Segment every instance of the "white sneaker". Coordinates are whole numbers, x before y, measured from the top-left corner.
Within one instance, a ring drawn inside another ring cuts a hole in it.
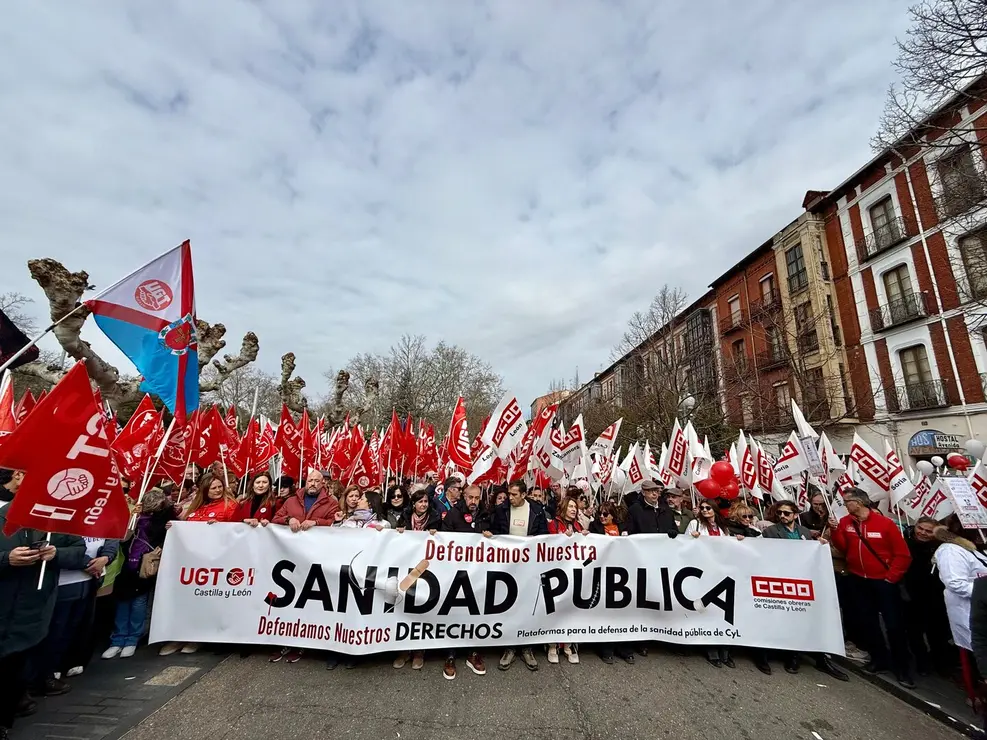
[[[121,658],[128,658],[133,657],[136,652],[136,646],[126,646],[121,649],[120,655]]]
[[[84,672],[84,666],[76,666],[67,670],[66,675],[68,677],[74,677],[80,675]]]
[[[556,644],[548,644],[547,657],[549,664],[558,664],[559,662],[558,649]]]
[[[162,646],[159,651],[159,656],[166,656],[171,655],[177,652],[182,649],[182,643],[176,642],[169,642]]]
[[[121,652],[121,647],[115,646],[111,646],[104,651],[101,655],[102,659],[112,659],[117,657]]]
[[[192,654],[197,652],[200,647],[200,643],[187,643],[181,649],[181,654]]]

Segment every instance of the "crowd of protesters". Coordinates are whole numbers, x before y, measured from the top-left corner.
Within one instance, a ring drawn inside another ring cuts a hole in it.
[[[942,523],[926,518],[909,528],[880,513],[865,493],[854,488],[843,495],[849,515],[834,521],[821,493],[813,496],[805,513],[790,501],[777,501],[764,510],[759,502],[694,499],[685,492],[645,481],[640,491],[596,502],[588,487],[528,489],[523,481],[481,489],[456,474],[439,483],[431,473],[422,483],[388,481],[382,490],[346,486],[313,469],[299,486],[287,475],[277,480],[265,472],[239,484],[217,466],[204,472],[191,470],[183,486],[152,487],[134,507],[133,527],[122,542],[94,540],[22,529],[10,536],[0,535],[0,672],[6,685],[0,695],[0,739],[15,717],[35,712],[38,698],[66,693],[100,646],[103,660],[132,657],[147,631],[157,568],[168,530],[174,521],[241,522],[253,527],[285,526],[296,532],[325,527],[480,533],[485,536],[565,535],[722,537],[794,540],[831,549],[849,659],[862,662],[867,673],[890,672],[903,687],[914,688],[913,673],[959,673],[973,703],[979,678],[974,651],[987,672],[987,588],[977,597],[973,586],[987,571],[987,559],[962,531],[955,517]],[[580,663],[580,647],[593,648],[603,663],[635,663],[635,655],[647,655],[648,643],[620,643],[583,646],[571,643],[512,647],[500,652],[497,668],[508,671],[518,658],[530,670],[538,670],[540,652],[549,663]],[[771,658],[779,660],[788,673],[799,673],[802,654],[749,648],[745,654],[762,673],[772,674]],[[735,654],[724,645],[704,649],[706,660],[716,668],[735,668]],[[15,496],[23,474],[0,470],[0,507]],[[394,668],[423,669],[427,660],[423,650],[392,655]],[[826,654],[811,655],[817,669],[842,682],[849,678]],[[458,651],[446,650],[440,656],[444,678],[456,679]],[[284,647],[270,655],[271,662],[295,663],[303,657],[302,649]],[[484,656],[468,647],[464,663],[474,674],[486,674]],[[357,664],[355,656],[322,653],[327,669]],[[198,644],[165,643],[159,654],[196,653]],[[7,521],[0,508],[0,528]]]

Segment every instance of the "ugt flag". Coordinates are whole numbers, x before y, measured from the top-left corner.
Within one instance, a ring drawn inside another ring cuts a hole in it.
[[[196,320],[190,242],[186,242],[165,253],[85,303],[93,313],[96,323],[106,335],[134,364],[145,380],[140,389],[157,394],[174,415],[179,425],[184,424],[186,415],[198,407],[199,400]]]

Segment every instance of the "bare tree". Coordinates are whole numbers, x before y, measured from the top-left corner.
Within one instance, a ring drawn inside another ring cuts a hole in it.
[[[33,299],[18,292],[5,292],[0,295],[0,310],[23,332],[29,336],[33,336],[37,331],[36,322],[29,314],[26,309],[28,305],[33,303]]]
[[[618,442],[625,446],[636,440],[648,439],[656,446],[669,439],[675,419],[690,418],[700,434],[708,434],[712,443],[718,444],[728,437],[717,388],[715,362],[715,332],[706,324],[710,321],[707,310],[701,308],[684,315],[689,300],[683,289],[665,284],[661,287],[646,310],[635,312],[629,320],[626,330],[612,352],[613,366],[574,394],[573,401],[567,403],[567,417],[582,413],[587,436],[591,439],[620,416],[624,418]],[[690,411],[688,402],[690,398],[695,402]]]
[[[385,354],[363,353],[347,362],[347,378],[349,391],[353,394],[352,404],[366,409],[363,420],[374,429],[386,423],[393,409],[402,417],[410,416],[432,422],[439,434],[444,434],[460,394],[465,398],[469,428],[473,434],[503,393],[502,379],[494,373],[490,365],[461,347],[441,342],[430,348],[424,336],[405,335]]]
[[[724,388],[728,415],[747,430],[756,434],[791,431],[794,423],[790,400],[795,399],[808,420],[821,428],[829,427],[854,414],[855,410],[846,381],[841,333],[832,315],[814,315],[811,302],[801,302],[789,312],[783,311],[779,300],[755,304],[751,316],[744,316],[737,328],[731,351],[722,354]],[[767,348],[755,353],[751,351],[757,347]]]
[[[905,38],[898,41],[898,57],[894,65],[900,76],[900,82],[890,88],[880,126],[872,142],[876,150],[889,153],[896,168],[902,160],[923,159],[927,165],[939,222],[958,239],[957,249],[950,252],[951,267],[957,278],[960,302],[967,304],[967,324],[977,333],[987,328],[987,232],[984,228],[987,203],[987,169],[982,142],[987,138],[987,0],[923,0],[909,8],[912,24]],[[909,225],[890,218],[866,238],[868,248],[880,249],[913,234]],[[952,286],[941,289],[951,294]]]
[[[969,127],[955,128],[961,122],[954,114],[955,109],[968,105],[978,109],[984,104],[987,88],[979,78],[987,71],[987,0],[922,0],[909,8],[912,24],[905,38],[898,41],[899,54],[894,66],[901,78],[900,83],[891,87],[879,130],[872,143],[880,151],[913,146],[951,148],[957,143],[951,133],[969,133]]]
[[[70,272],[58,261],[46,258],[27,262],[32,277],[44,291],[49,304],[51,323],[59,322],[52,333],[67,356],[73,360],[85,360],[89,375],[99,388],[103,397],[114,409],[131,404],[141,396],[138,378],[122,376],[118,369],[101,358],[81,336],[82,328],[91,313],[86,307],[79,307],[84,292],[92,289],[87,272]],[[259,348],[257,337],[250,331],[244,337],[240,352],[236,355],[225,355],[223,361],[215,360],[214,356],[224,348],[226,328],[221,324],[211,325],[204,321],[197,320],[199,370],[212,363],[213,377],[199,387],[204,391],[215,390],[234,371],[245,366],[256,359]],[[18,373],[32,376],[50,385],[57,383],[65,371],[40,360],[20,366]],[[25,300],[20,296],[20,303],[14,302],[14,308],[23,307]]]
[[[215,403],[225,407],[235,406],[242,421],[246,420],[253,405],[254,395],[257,392],[257,415],[262,415],[276,422],[280,416],[281,402],[278,386],[278,380],[272,375],[261,370],[254,366],[244,366],[233,371],[214,390],[203,393],[202,403]],[[210,366],[204,370],[200,380],[211,380],[216,373],[215,369]]]

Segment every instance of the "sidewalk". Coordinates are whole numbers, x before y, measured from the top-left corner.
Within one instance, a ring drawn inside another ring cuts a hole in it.
[[[228,655],[223,646],[215,646],[219,654],[207,647],[192,655],[176,654],[162,658],[157,654],[159,646],[149,647],[145,645],[132,658],[103,660],[96,656],[81,676],[67,679],[73,690],[61,696],[38,699],[38,710],[34,715],[16,720],[12,736],[15,740],[94,740],[118,738],[216,666]]]
[[[982,722],[966,702],[966,695],[962,685],[936,675],[914,677],[916,688],[912,690],[901,687],[890,673],[871,675],[863,672],[863,664],[840,657],[842,665],[854,673],[856,677],[866,680],[903,700],[940,721],[969,736],[981,728]]]

